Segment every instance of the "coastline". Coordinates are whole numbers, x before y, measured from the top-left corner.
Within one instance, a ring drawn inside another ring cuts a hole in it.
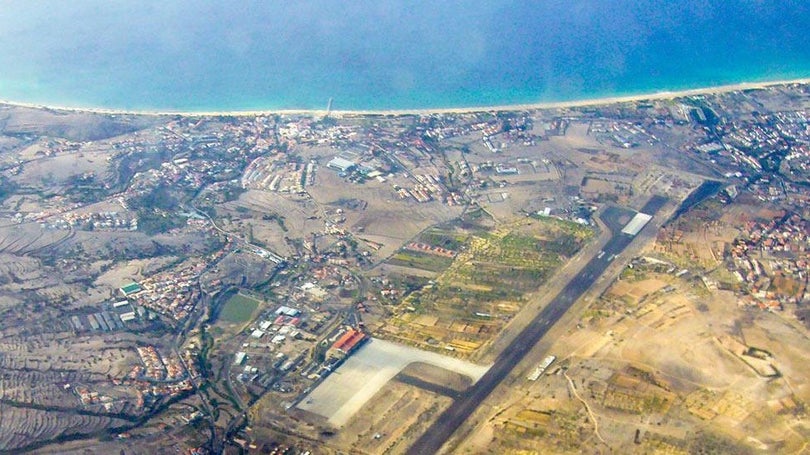
[[[394,116],[436,114],[458,114],[482,112],[499,112],[573,108],[606,105],[631,102],[675,99],[682,97],[725,93],[756,89],[765,89],[770,87],[797,84],[810,84],[810,77],[803,78],[757,82],[746,82],[690,89],[605,97],[567,101],[488,106],[424,109],[356,110],[332,110],[329,114],[336,117],[381,115]],[[65,112],[117,115],[168,116],[199,117],[221,116],[240,117],[270,115],[300,115],[321,116],[327,113],[326,109],[283,109],[220,111],[160,111],[99,108],[86,108],[32,103],[18,102],[0,99],[0,105],[25,108],[55,110]]]

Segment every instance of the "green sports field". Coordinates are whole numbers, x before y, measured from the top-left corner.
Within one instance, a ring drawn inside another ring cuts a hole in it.
[[[241,324],[250,321],[259,304],[259,301],[253,298],[237,293],[230,298],[223,306],[219,315],[219,321]]]

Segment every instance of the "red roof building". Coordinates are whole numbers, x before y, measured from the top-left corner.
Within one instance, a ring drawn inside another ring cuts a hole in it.
[[[364,333],[353,328],[350,328],[333,344],[332,349],[341,351],[344,354],[348,355],[361,344],[361,342],[365,340],[366,336]]]

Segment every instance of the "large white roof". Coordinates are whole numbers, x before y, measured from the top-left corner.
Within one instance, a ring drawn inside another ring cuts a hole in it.
[[[646,225],[652,218],[652,215],[647,214],[639,212],[624,227],[621,232],[629,235],[634,236],[638,234]]]

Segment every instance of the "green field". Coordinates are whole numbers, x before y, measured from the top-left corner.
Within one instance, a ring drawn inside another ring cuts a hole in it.
[[[402,250],[389,259],[388,264],[410,267],[436,272],[441,272],[448,268],[453,263],[453,258],[451,258],[408,250]]]
[[[537,220],[521,218],[489,229],[477,229],[469,233],[432,228],[422,234],[418,242],[454,249],[457,253],[455,259],[408,250],[401,250],[389,259],[389,263],[439,272],[437,276],[419,288],[419,283],[414,283],[410,293],[399,302],[399,312],[389,322],[397,329],[392,332],[398,340],[432,348],[422,340],[432,340],[450,345],[469,353],[488,342],[527,301],[527,295],[541,287],[572,256],[592,237],[594,231],[573,223],[546,218]],[[423,325],[420,315],[436,316],[436,321]]]
[[[253,298],[237,293],[230,298],[223,306],[219,315],[219,321],[241,324],[250,321],[260,302]]]
[[[452,228],[443,229],[443,228],[434,227],[427,230],[420,234],[418,241],[422,243],[457,251],[466,243],[469,237],[469,234],[463,232],[457,231]]]

